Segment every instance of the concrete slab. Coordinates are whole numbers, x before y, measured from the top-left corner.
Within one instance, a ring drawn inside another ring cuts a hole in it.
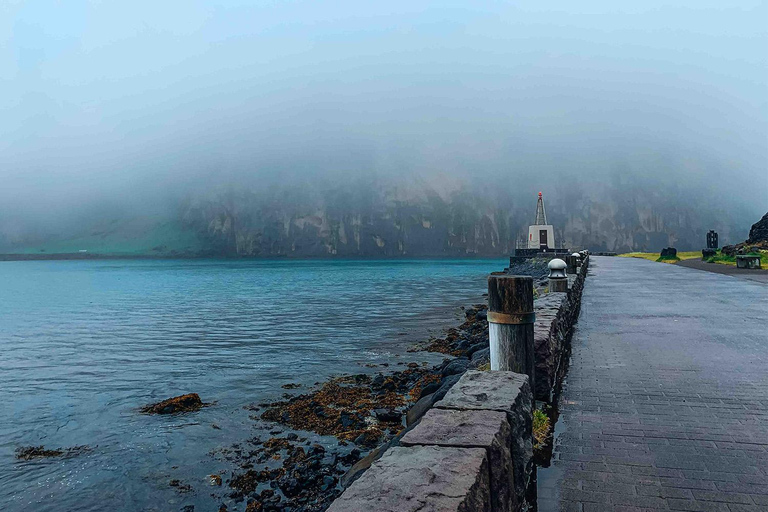
[[[399,442],[403,446],[433,445],[466,448],[484,448],[489,456],[490,485],[493,511],[506,512],[517,508],[517,502],[514,492],[512,457],[509,449],[512,443],[510,427],[505,412],[498,411],[433,409],[427,412],[417,427],[407,433]]]
[[[461,448],[425,446],[393,447],[344,492],[329,508],[327,512],[467,512],[472,511],[491,512],[490,497],[489,464],[486,450],[479,448]]]
[[[532,392],[526,375],[505,371],[485,371],[468,370],[435,407],[445,409],[501,411],[505,413],[511,429],[512,443],[510,447],[513,462],[515,491],[519,496],[524,495],[532,465],[532,435],[531,430],[532,400]]]

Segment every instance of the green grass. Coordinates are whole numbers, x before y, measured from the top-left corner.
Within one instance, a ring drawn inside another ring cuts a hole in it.
[[[659,253],[637,252],[626,253],[618,255],[620,257],[626,257],[646,259],[647,260],[657,262],[673,263],[684,260],[699,258],[701,257],[701,251],[682,251],[677,253],[677,257],[666,257],[662,259]]]
[[[719,249],[716,255],[705,260],[710,263],[714,263],[735,266],[736,264],[736,260],[735,256],[730,256],[723,254]],[[768,252],[760,251],[762,252],[754,252],[747,254],[754,256],[759,256],[761,261],[761,266],[764,268],[768,268]]]
[[[551,435],[551,422],[549,416],[543,411],[539,409],[535,409],[533,415],[533,433],[534,443],[533,447],[535,451],[547,443]]]

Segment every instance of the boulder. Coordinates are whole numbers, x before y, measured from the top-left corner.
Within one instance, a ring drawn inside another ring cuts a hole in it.
[[[170,414],[182,412],[195,411],[200,409],[205,405],[201,400],[198,394],[194,393],[187,394],[167,399],[160,402],[142,407],[140,411],[146,414]]]
[[[441,382],[432,382],[422,387],[420,394],[419,399],[425,396],[435,393],[441,386]]]
[[[490,356],[490,349],[491,348],[488,347],[481,349],[473,353],[471,359],[474,364],[477,361],[487,359],[489,360]]]
[[[752,225],[749,233],[749,237],[745,243],[751,244],[755,244],[759,242],[768,240],[768,213],[766,213],[759,221]]]
[[[374,461],[378,460],[389,446],[389,442],[382,445],[372,450],[363,458],[354,464],[341,478],[340,483],[343,489],[349,486],[355,481],[371,466]]]
[[[469,360],[465,358],[457,358],[449,363],[442,371],[442,375],[447,377],[448,376],[457,375],[465,372],[469,365]]]
[[[486,342],[481,342],[470,346],[466,351],[465,355],[471,358],[474,353],[485,348],[489,347],[489,344]]]
[[[409,409],[406,415],[406,426],[410,426],[416,423],[433,405],[437,400],[434,392],[421,398]]]
[[[400,412],[393,409],[381,408],[374,410],[374,414],[379,421],[388,422],[395,422],[399,423],[401,421],[402,415]]]
[[[665,258],[672,258],[677,257],[677,252],[676,248],[670,247],[668,247],[661,250],[660,257]]]
[[[440,388],[435,393],[435,397],[436,401],[442,399],[446,394],[460,379],[462,375],[456,374],[444,378],[441,382]]]

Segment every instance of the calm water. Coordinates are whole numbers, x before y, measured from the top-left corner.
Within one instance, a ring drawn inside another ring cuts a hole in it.
[[[485,275],[504,266],[504,260],[444,261],[97,261],[0,262],[0,509],[9,511],[176,510],[193,503],[197,510],[218,510],[219,499],[210,496],[225,490],[206,486],[205,475],[228,470],[226,462],[208,452],[251,437],[264,427],[248,418],[244,405],[282,396],[281,385],[295,381],[308,386],[333,374],[365,371],[364,364],[435,360],[433,355],[405,353],[412,342],[457,322],[459,305],[476,302],[485,289]],[[143,404],[192,391],[215,405],[195,413],[173,417],[145,416],[136,412]],[[17,446],[41,444],[53,448],[88,444],[93,450],[75,457],[21,462],[13,458]],[[167,485],[171,478],[190,483],[196,491],[181,495]]]

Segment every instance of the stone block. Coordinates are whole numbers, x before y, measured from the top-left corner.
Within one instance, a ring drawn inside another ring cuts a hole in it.
[[[474,410],[487,410],[504,412],[511,429],[512,442],[510,449],[513,461],[515,492],[518,497],[524,496],[532,469],[532,410],[533,398],[528,376],[508,371],[484,371],[468,370],[446,395],[435,407],[445,409]]]
[[[327,512],[363,512],[367,511],[388,512],[491,512],[490,497],[489,464],[486,450],[479,448],[462,448],[429,446],[393,447],[331,504]]]
[[[424,417],[417,427],[405,434],[400,442],[402,446],[434,445],[438,446],[468,448],[483,448],[488,453],[492,510],[496,512],[507,512],[518,509],[518,501],[514,491],[512,460],[510,449],[512,444],[511,430],[504,411],[432,409]]]

